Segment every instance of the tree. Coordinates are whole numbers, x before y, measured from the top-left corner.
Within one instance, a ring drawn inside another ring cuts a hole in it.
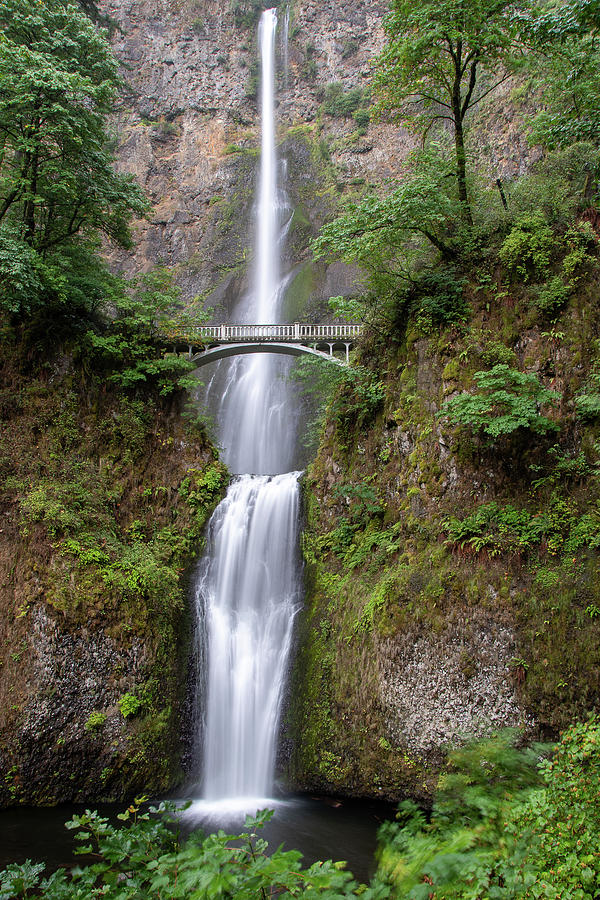
[[[542,74],[544,81],[544,108],[535,119],[532,134],[532,140],[548,147],[561,147],[580,141],[591,141],[596,145],[600,144],[600,5],[597,0],[567,0],[561,4],[549,3],[527,26],[529,42],[538,51],[531,61],[534,74]]]
[[[105,36],[76,5],[65,0],[5,0],[0,8],[0,275],[0,306],[21,317],[52,297],[65,299],[65,265],[56,255],[94,254],[100,235],[125,248],[132,244],[127,223],[133,213],[141,215],[147,206],[142,194],[130,177],[116,173],[105,122],[120,84],[115,60]],[[8,256],[19,260],[18,273],[1,263]]]
[[[469,111],[508,77],[508,63],[519,46],[519,17],[515,15],[518,4],[492,0],[393,0],[390,13],[385,23],[388,43],[378,60],[375,83],[381,98],[380,106],[397,120],[414,130],[426,134],[436,122],[450,121],[454,137],[455,167],[458,194],[464,220],[470,224],[472,220],[468,191],[465,140],[465,121]],[[525,0],[519,7],[524,8]]]
[[[432,255],[447,264],[456,258],[459,241],[465,248],[465,236],[460,234],[461,206],[457,198],[451,163],[437,145],[432,144],[412,160],[417,172],[406,176],[399,184],[386,185],[383,194],[369,193],[360,202],[347,204],[342,215],[324,226],[312,246],[315,258],[342,258],[345,262],[358,264],[367,275],[367,291],[358,308],[353,309],[353,317],[367,322],[377,330],[377,323],[383,322],[386,330],[404,327],[407,310],[413,304],[415,288],[430,264]]]
[[[407,178],[382,197],[372,194],[355,204],[348,204],[344,214],[322,228],[318,238],[312,244],[317,259],[329,253],[334,253],[349,262],[356,261],[368,268],[374,254],[380,255],[383,248],[389,251],[398,251],[409,238],[417,236],[423,237],[446,257],[452,257],[454,252],[447,233],[449,224],[458,211],[444,181],[445,173],[442,168],[437,174],[423,172]]]
[[[107,286],[112,315],[110,322],[98,321],[90,323],[94,326],[81,336],[79,343],[83,358],[87,362],[91,361],[96,371],[108,381],[119,385],[127,391],[135,392],[138,387],[151,385],[164,397],[183,387],[197,386],[197,381],[188,377],[196,365],[186,356],[181,357],[173,353],[164,352],[165,334],[176,329],[179,316],[176,311],[181,290],[174,282],[172,274],[167,268],[158,267],[127,282],[115,276]]]

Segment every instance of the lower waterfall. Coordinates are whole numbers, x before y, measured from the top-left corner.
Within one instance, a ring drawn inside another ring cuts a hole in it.
[[[198,639],[208,642],[204,655],[207,661],[203,796],[206,801],[267,797],[272,789],[279,716],[292,635],[293,620],[299,605],[297,545],[298,529],[299,473],[294,472],[272,477],[244,475],[236,479],[212,518],[209,529],[207,554],[201,564],[196,581],[196,603],[205,628]]]

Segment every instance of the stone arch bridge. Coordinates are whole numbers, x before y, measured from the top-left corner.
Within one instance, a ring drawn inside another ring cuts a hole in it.
[[[362,332],[362,325],[295,324],[285,325],[228,325],[202,326],[187,334],[171,333],[164,336],[176,352],[186,352],[199,367],[219,359],[235,355],[264,352],[299,356],[312,355],[340,365],[349,365],[349,350]],[[335,349],[345,350],[345,360],[334,355]]]

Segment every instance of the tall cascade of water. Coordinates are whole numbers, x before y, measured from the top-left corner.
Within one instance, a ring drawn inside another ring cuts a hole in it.
[[[230,366],[218,413],[220,443],[224,450],[224,460],[234,473],[274,474],[293,469],[297,442],[294,417],[289,412],[289,389],[280,375],[289,363],[267,354],[258,354],[251,358],[238,357]],[[285,233],[285,223],[290,217],[288,199],[279,176],[281,167],[277,157],[275,139],[275,57],[277,18],[275,10],[267,10],[262,15],[259,27],[259,39],[261,66],[261,147],[259,182],[256,209],[256,232],[257,238],[254,288],[240,303],[236,313],[240,323],[274,324],[280,320],[284,286],[280,273],[280,259]]]
[[[235,801],[252,808],[251,798],[265,798],[272,792],[278,727],[294,618],[299,602],[297,545],[298,533],[299,473],[292,469],[296,439],[286,383],[280,376],[282,362],[265,353],[234,360],[224,381],[218,416],[225,462],[238,476],[209,523],[207,552],[199,566],[195,583],[201,657],[206,659],[205,707],[202,791],[206,805]],[[261,67],[261,159],[256,212],[257,260],[253,291],[240,304],[236,314],[240,322],[277,323],[282,292],[280,260],[288,201],[281,186],[275,140],[275,58],[277,11],[267,9],[261,16],[259,35]]]

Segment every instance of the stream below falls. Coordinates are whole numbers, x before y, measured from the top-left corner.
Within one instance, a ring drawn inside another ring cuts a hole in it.
[[[384,819],[393,817],[393,809],[388,805],[365,801],[347,801],[340,805],[335,801],[293,795],[275,801],[275,818],[260,832],[274,849],[283,843],[286,849],[300,849],[307,865],[321,859],[347,860],[349,869],[359,881],[367,882],[375,870],[376,831]],[[69,867],[82,860],[73,854],[73,832],[66,829],[63,824],[74,814],[81,814],[86,807],[82,805],[63,805],[52,808],[13,808],[0,810],[0,870],[12,863],[21,863],[28,859],[45,862],[49,872],[62,866]],[[123,804],[98,807],[100,812],[119,825],[116,815],[124,809]],[[214,824],[234,833],[240,830],[240,823],[223,820]]]

